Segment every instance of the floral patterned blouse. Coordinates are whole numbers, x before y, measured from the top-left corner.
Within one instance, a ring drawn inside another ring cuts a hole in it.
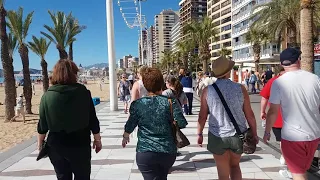
[[[125,126],[125,132],[131,134],[138,125],[138,135],[137,152],[157,152],[164,153],[175,154],[177,151],[172,132],[170,106],[169,102],[167,97],[160,95],[158,96],[152,96],[144,97],[132,102],[130,106],[130,115],[128,120]],[[175,120],[180,128],[185,128],[188,123],[187,122],[178,103],[172,98],[173,115]]]

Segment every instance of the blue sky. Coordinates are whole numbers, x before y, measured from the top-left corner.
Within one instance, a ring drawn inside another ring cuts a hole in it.
[[[77,36],[77,40],[74,44],[74,60],[77,64],[88,65],[98,63],[107,62],[108,58],[107,48],[105,0],[6,0],[5,8],[8,10],[17,10],[20,6],[24,8],[25,14],[32,11],[35,11],[33,21],[30,27],[29,34],[27,40],[31,40],[32,35],[41,36],[40,31],[45,31],[42,25],[46,24],[51,26],[52,24],[51,20],[48,14],[48,10],[61,11],[68,13],[72,11],[73,15],[79,20],[80,24],[87,26],[87,29]],[[138,29],[129,29],[126,25],[122,17],[116,0],[114,0],[115,40],[116,56],[117,60],[125,55],[130,54],[137,56],[138,52],[138,47],[137,43],[138,39]],[[142,3],[142,13],[147,16],[148,25],[152,25],[154,21],[154,15],[158,14],[164,9],[169,9],[178,10],[178,4],[180,0],[149,0]],[[59,57],[58,52],[53,44],[52,44],[46,57],[50,71]],[[29,55],[30,61],[30,67],[40,69],[40,58],[30,51]],[[14,66],[15,70],[22,70],[22,65],[21,60],[17,50],[14,57]]]

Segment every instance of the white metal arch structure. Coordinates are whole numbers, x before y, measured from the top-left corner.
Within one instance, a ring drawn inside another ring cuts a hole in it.
[[[118,6],[120,7],[120,11],[125,22],[128,27],[132,29],[136,27],[140,27],[140,43],[141,51],[142,55],[140,61],[143,64],[145,64],[143,54],[144,50],[143,39],[143,30],[146,26],[147,28],[147,21],[145,15],[142,15],[141,2],[145,1],[147,0],[118,0]]]

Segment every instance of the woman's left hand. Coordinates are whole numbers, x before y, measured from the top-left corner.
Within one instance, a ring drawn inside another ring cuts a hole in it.
[[[38,151],[41,151],[43,145],[43,141],[38,141],[38,146],[37,144]]]
[[[130,138],[128,137],[123,137],[122,143],[122,147],[125,148],[128,142],[129,143],[130,142]]]

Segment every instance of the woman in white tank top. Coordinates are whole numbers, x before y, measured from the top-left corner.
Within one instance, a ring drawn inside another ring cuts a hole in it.
[[[142,81],[142,75],[145,71],[147,67],[145,66],[143,66],[139,68],[138,74],[139,80],[134,83],[132,90],[132,101],[133,101],[148,95],[148,91],[145,88]]]

